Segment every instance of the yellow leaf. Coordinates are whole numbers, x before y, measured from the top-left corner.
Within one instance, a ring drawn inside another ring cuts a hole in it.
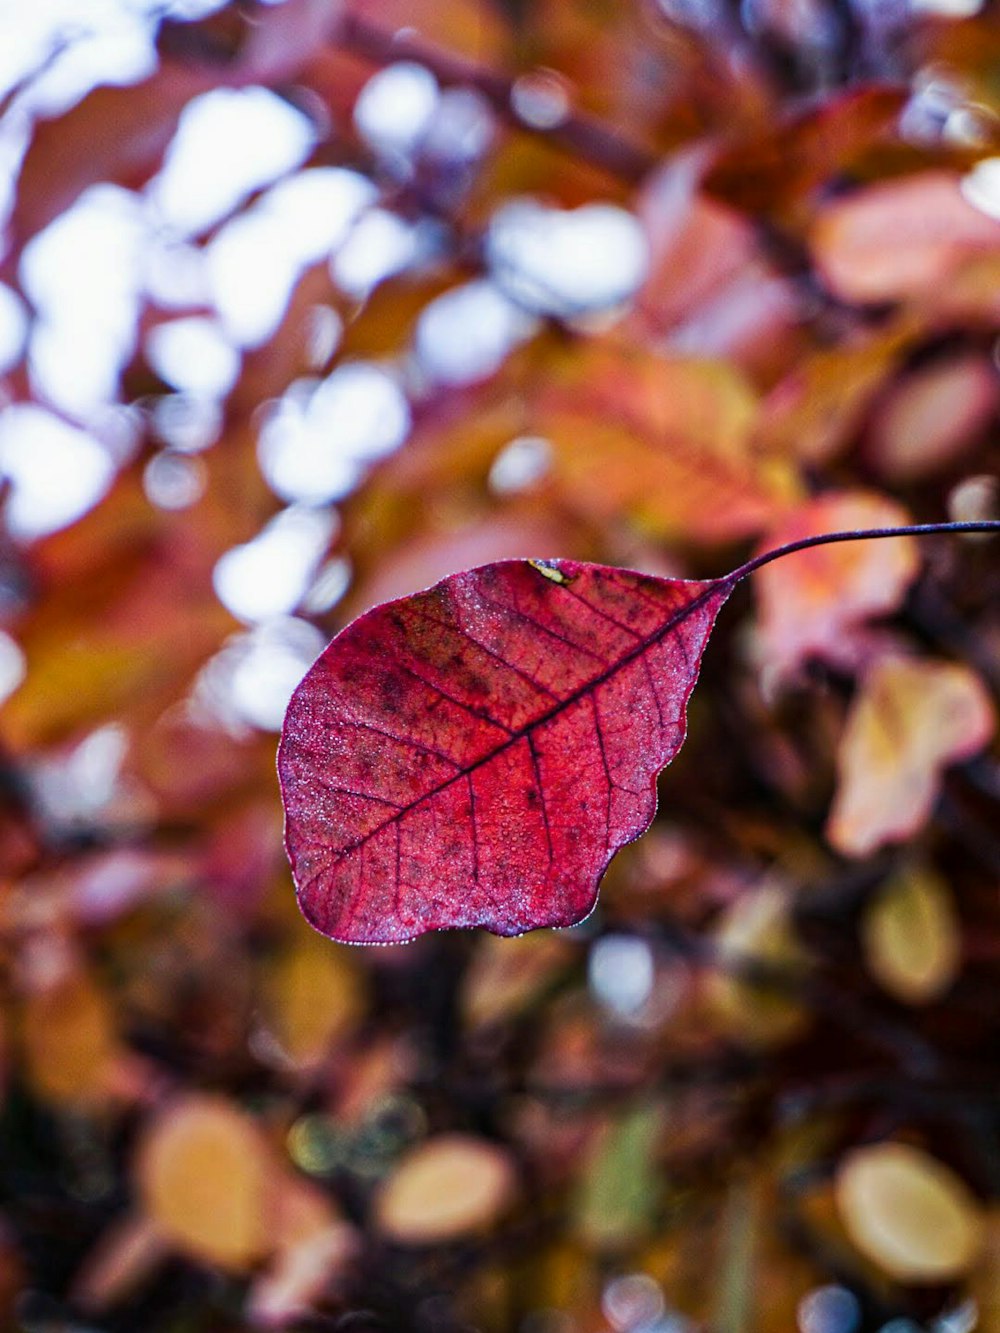
[[[901,1143],[886,1142],[854,1150],[843,1160],[837,1174],[835,1196],[842,1223],[858,1249],[893,1278],[907,1283],[937,1283],[951,1280],[966,1271],[974,1262],[982,1240],[982,1219],[977,1204],[962,1180],[943,1164],[917,1148]]]
[[[81,970],[76,971],[53,986],[28,995],[24,1003],[21,1032],[27,1077],[36,1094],[44,1100],[62,1104],[81,1104],[100,1099],[107,1090],[109,1073],[117,1050],[113,1013],[107,998],[92,976]]]
[[[465,975],[462,992],[462,1007],[466,1022],[474,1028],[501,1021],[520,1011],[556,975],[572,956],[571,946],[548,932],[532,932],[514,939],[502,939],[484,934],[478,942],[471,964]]]
[[[934,1000],[950,987],[957,972],[960,956],[960,938],[951,895],[946,884],[926,867],[909,867],[884,885],[869,904],[864,918],[862,936],[868,969],[884,988],[906,1004],[921,1004]]]
[[[377,1224],[382,1233],[403,1244],[439,1244],[489,1227],[508,1206],[514,1191],[514,1171],[509,1155],[499,1146],[461,1134],[448,1134],[429,1140],[406,1155],[379,1192],[375,1210]]]
[[[362,1015],[364,1003],[363,978],[354,961],[347,956],[348,950],[305,932],[279,959],[270,974],[267,990],[268,1013],[282,1050],[295,1065],[305,1068],[314,1065],[322,1059],[331,1043],[351,1031]]]
[[[826,830],[830,843],[845,855],[864,856],[885,843],[903,841],[923,825],[930,813],[939,788],[941,772],[947,764],[974,754],[991,738],[996,722],[994,707],[979,677],[965,665],[912,660],[888,655],[876,661],[865,676],[849,714],[838,754],[839,783]]]
[[[136,1175],[146,1211],[168,1241],[198,1259],[233,1269],[243,1269],[270,1249],[267,1220],[272,1162],[266,1145],[252,1120],[222,1098],[195,1094],[171,1104],[148,1125],[138,1151]]]
[[[777,885],[766,885],[743,894],[718,918],[713,931],[720,964],[707,980],[706,997],[715,1017],[725,1030],[755,1046],[782,1042],[796,1035],[805,1021],[803,1008],[784,992],[740,974],[756,967],[776,971],[791,982],[801,972],[806,956],[796,938],[789,919],[789,898]]]

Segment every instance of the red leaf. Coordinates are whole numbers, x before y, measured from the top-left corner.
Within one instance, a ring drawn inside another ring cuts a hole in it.
[[[505,561],[451,576],[424,592],[373,609],[342,631],[311,668],[291,699],[277,760],[286,812],[286,843],[303,912],[319,931],[355,944],[401,942],[434,928],[483,926],[501,936],[579,922],[592,910],[601,876],[615,852],[650,826],[656,807],[655,779],[684,742],[687,704],[714,619],[733,587],[732,578],[703,582],[662,579],[614,568],[571,562]]]

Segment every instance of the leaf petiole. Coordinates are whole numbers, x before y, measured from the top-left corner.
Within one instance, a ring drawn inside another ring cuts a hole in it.
[[[982,520],[909,525],[891,528],[845,531],[813,535],[776,548],[754,557],[718,580],[720,584],[734,586],[752,573],[773,561],[803,550],[834,543],[911,536],[917,537],[944,534],[959,534],[1000,532],[1000,520]]]

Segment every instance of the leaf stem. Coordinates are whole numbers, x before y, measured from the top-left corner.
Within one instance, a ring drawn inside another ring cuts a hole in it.
[[[1000,519],[962,522],[948,522],[909,525],[891,528],[845,531],[819,534],[804,538],[773,549],[754,557],[720,579],[720,583],[733,586],[757,570],[773,561],[803,550],[834,543],[911,536],[917,537],[944,534],[983,533],[1000,532]]]

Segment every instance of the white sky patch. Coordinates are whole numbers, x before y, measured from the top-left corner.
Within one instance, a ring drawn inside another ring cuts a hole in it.
[[[150,24],[118,6],[118,26],[75,37],[49,66],[33,82],[23,102],[35,114],[55,116],[73,106],[95,87],[102,84],[127,85],[137,83],[154,72],[158,63]]]
[[[30,335],[29,354],[33,381],[50,402],[83,421],[116,395],[120,370],[134,350],[141,284],[141,251],[147,234],[140,201],[134,194],[116,186],[104,184],[92,187],[26,246],[19,269],[23,288],[38,314]]]
[[[652,995],[655,971],[652,951],[646,940],[624,935],[608,935],[597,940],[591,948],[588,959],[588,976],[589,988],[596,999],[617,1017],[629,1018],[638,1014]]]
[[[149,235],[143,254],[143,281],[145,292],[155,304],[166,310],[188,308],[207,304],[211,300],[205,254],[201,248],[161,231]]]
[[[314,127],[302,113],[264,87],[251,87],[239,90],[217,89],[195,98],[185,107],[161,170],[146,189],[149,199],[160,219],[181,235],[194,235],[213,225],[237,207],[248,195],[301,165],[316,141]]]
[[[968,18],[978,14],[984,5],[984,0],[910,0],[911,9],[918,13],[930,14],[945,18]]]
[[[24,304],[14,291],[5,285],[0,284],[0,374],[4,373],[17,364],[22,354],[27,336],[28,322]]]
[[[318,261],[343,241],[361,211],[374,196],[374,185],[356,172],[335,168],[315,168],[278,184],[250,209],[223,225],[206,249],[209,285],[227,335],[241,346],[258,346],[274,333],[286,309],[294,285],[305,266]]]
[[[152,428],[160,441],[177,452],[196,453],[212,445],[219,436],[222,426],[222,411],[217,400],[183,393],[161,395],[156,401],[151,412]]]
[[[379,71],[368,80],[357,99],[354,109],[354,121],[359,134],[374,149],[386,157],[404,162],[413,154],[431,123],[438,103],[439,91],[436,79],[424,66],[411,62],[398,62]]]
[[[335,167],[317,167],[301,171],[275,185],[258,205],[260,210],[277,221],[287,234],[289,246],[302,264],[320,261],[344,242],[361,214],[377,197],[376,187],[367,177],[350,169]]]
[[[375,208],[361,218],[331,262],[331,275],[341,290],[360,299],[366,296],[379,282],[411,266],[428,252],[426,231],[403,220],[390,211]]]
[[[565,81],[554,71],[542,69],[528,73],[517,79],[513,86],[510,99],[512,110],[523,123],[537,129],[550,130],[562,124],[570,114],[571,106],[569,94]]]
[[[236,618],[252,623],[291,613],[306,594],[335,530],[335,519],[329,510],[295,506],[282,511],[250,542],[230,549],[217,562],[213,575],[213,584],[219,600]]]
[[[172,0],[165,7],[167,15],[178,20],[192,21],[215,12],[224,7],[228,0]],[[151,6],[155,5],[159,6],[159,0],[143,0],[147,5]]]
[[[496,457],[489,472],[488,483],[496,495],[512,495],[528,489],[545,476],[551,468],[553,457],[552,444],[547,438],[536,436],[521,436],[510,441]]]
[[[114,477],[115,467],[106,449],[89,435],[69,425],[38,406],[16,403],[0,414],[0,474],[10,480],[12,488],[6,507],[6,521],[15,538],[30,539],[58,530],[84,514],[104,495]]]
[[[536,321],[487,280],[477,280],[447,291],[430,302],[419,315],[415,332],[415,349],[422,367],[431,379],[443,384],[463,384],[485,378],[497,370],[513,347],[536,329]]]
[[[353,566],[346,556],[338,556],[330,560],[319,570],[302,602],[303,611],[311,615],[320,615],[326,613],[342,599],[351,585],[353,574]]]
[[[5,226],[14,205],[18,180],[24,156],[30,140],[30,118],[20,114],[14,106],[0,121],[0,228]],[[5,242],[0,234],[0,248],[5,248]]]
[[[962,193],[968,202],[988,216],[1000,221],[1000,157],[991,157],[978,162],[964,178],[961,184]]]
[[[603,1312],[615,1333],[685,1333],[685,1325],[675,1325],[661,1318],[665,1311],[665,1300],[659,1284],[647,1273],[633,1272],[612,1278],[604,1288],[601,1304]]]
[[[569,211],[549,208],[533,200],[525,199],[507,203],[494,214],[488,230],[486,249],[494,280],[509,297],[536,313],[567,317],[612,309],[633,297],[648,270],[648,248],[642,229],[632,214],[612,204],[591,204]]]
[[[337,311],[330,306],[319,304],[310,309],[307,320],[306,359],[308,367],[312,369],[320,369],[328,365],[341,342],[344,331],[343,320]]]
[[[170,511],[183,510],[196,503],[204,494],[207,484],[207,470],[203,461],[197,457],[177,453],[171,450],[165,450],[150,459],[144,469],[143,478],[144,489],[150,502],[159,508]]]
[[[0,631],[0,703],[4,702],[19,686],[26,676],[26,658],[20,646],[7,632]]]
[[[238,732],[248,726],[267,731],[279,732],[291,694],[325,644],[325,637],[316,627],[296,617],[282,616],[233,637],[202,671],[195,689],[195,701],[229,729]]]
[[[48,819],[59,824],[70,825],[90,822],[112,802],[119,788],[122,766],[128,750],[128,735],[120,724],[108,724],[95,730],[68,753],[40,760],[34,767],[33,778],[34,797]]]
[[[315,504],[341,498],[352,490],[369,462],[393,451],[405,439],[411,422],[408,403],[394,376],[380,367],[366,362],[351,362],[338,367],[311,391],[301,383],[292,386],[264,424],[258,444],[258,455],[263,475],[274,492],[286,500]]]
[[[156,65],[154,11],[161,7],[152,0],[124,4],[116,0],[52,0],[28,5],[20,0],[8,0],[0,6],[0,94],[47,65],[26,91],[22,101],[35,113],[53,115],[67,108],[98,84],[122,84],[135,82],[152,72]]]
[[[797,1322],[799,1333],[856,1333],[861,1326],[862,1312],[858,1300],[850,1290],[842,1286],[831,1284],[816,1288],[801,1300],[797,1308]]]
[[[483,95],[471,88],[451,88],[441,93],[421,144],[421,153],[425,158],[451,165],[471,164],[481,158],[492,143],[495,133],[495,118],[492,108]]]
[[[225,331],[236,344],[246,347],[259,346],[270,338],[279,326],[300,271],[300,267],[280,223],[251,210],[227,223],[208,246],[207,255],[210,288]]]
[[[160,378],[176,389],[190,394],[214,398],[224,397],[234,385],[240,370],[240,356],[227,338],[216,320],[197,315],[154,326],[146,336],[146,355],[150,365]]]

